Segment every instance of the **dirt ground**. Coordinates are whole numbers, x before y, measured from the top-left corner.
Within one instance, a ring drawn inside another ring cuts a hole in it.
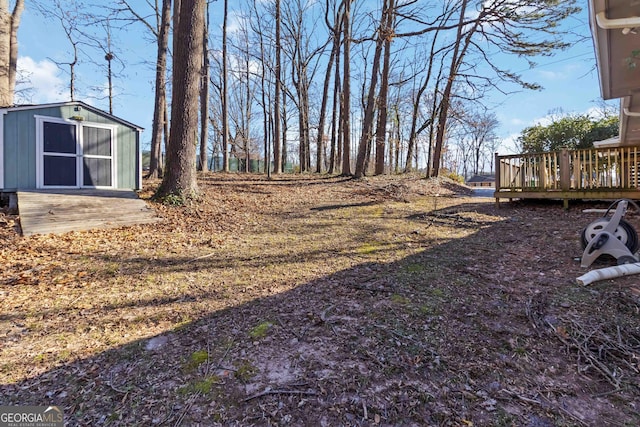
[[[608,207],[608,203],[573,203],[566,212],[560,202],[511,202],[496,208],[493,199],[472,197],[470,190],[445,181],[402,176],[354,180],[337,177],[285,176],[269,181],[260,176],[209,174],[199,179],[203,200],[188,206],[169,206],[149,201],[163,219],[160,224],[42,236],[20,237],[18,217],[0,213],[0,405],[60,405],[68,425],[383,426],[640,426],[640,276],[630,276],[579,287],[575,279],[588,270],[580,267],[580,229],[603,214],[582,212],[587,207]],[[140,196],[149,200],[156,183],[149,181]],[[602,259],[592,269],[612,265],[615,261]],[[640,215],[626,216],[638,228]]]

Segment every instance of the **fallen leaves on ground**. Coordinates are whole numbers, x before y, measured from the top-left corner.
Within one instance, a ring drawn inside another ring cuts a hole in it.
[[[61,405],[69,425],[528,425],[533,426],[639,424],[640,301],[634,276],[584,287],[574,284],[582,270],[574,259],[580,256],[579,231],[593,219],[576,204],[564,212],[560,203],[503,203],[499,210],[492,199],[473,198],[470,190],[446,180],[427,180],[416,177],[378,177],[359,180],[322,176],[279,176],[270,181],[260,175],[206,174],[198,179],[203,198],[186,206],[166,206],[149,201],[157,182],[147,182],[141,194],[164,220],[160,224],[21,238],[18,233],[19,216],[0,215],[0,405]]]

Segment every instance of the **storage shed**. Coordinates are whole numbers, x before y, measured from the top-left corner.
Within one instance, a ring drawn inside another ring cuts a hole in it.
[[[28,105],[0,108],[0,193],[36,189],[76,189],[87,188],[110,189],[140,189],[142,182],[140,139],[142,128],[80,101],[35,105]]]

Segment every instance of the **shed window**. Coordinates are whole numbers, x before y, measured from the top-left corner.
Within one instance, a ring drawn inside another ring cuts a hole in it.
[[[110,187],[112,184],[111,179],[112,175],[111,168],[111,159],[95,158],[83,158],[83,180],[84,186],[89,186],[96,187],[101,186]]]
[[[44,166],[44,181],[47,185],[54,186],[76,186],[76,157],[63,157],[46,155],[43,160]]]
[[[44,122],[44,140],[43,151],[51,153],[62,153],[75,154],[77,149],[76,140],[76,130],[75,125],[63,123],[48,122]]]
[[[85,126],[83,128],[83,150],[85,155],[106,156],[111,156],[111,137],[112,133],[111,129]]]

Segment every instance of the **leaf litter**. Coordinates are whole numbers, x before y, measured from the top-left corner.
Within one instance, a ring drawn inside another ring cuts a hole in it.
[[[19,217],[3,212],[0,217],[0,405],[61,405],[69,425],[530,425],[635,425],[640,423],[640,293],[633,275],[583,288],[573,284],[582,271],[575,259],[580,254],[579,231],[592,220],[577,203],[565,212],[557,202],[512,202],[496,208],[493,199],[474,198],[470,190],[446,180],[427,180],[416,177],[379,177],[355,180],[338,177],[280,176],[270,181],[259,175],[207,174],[198,179],[203,198],[186,206],[165,206],[149,200],[159,182],[147,182],[141,194],[164,220],[159,224],[53,235],[19,237]]]

